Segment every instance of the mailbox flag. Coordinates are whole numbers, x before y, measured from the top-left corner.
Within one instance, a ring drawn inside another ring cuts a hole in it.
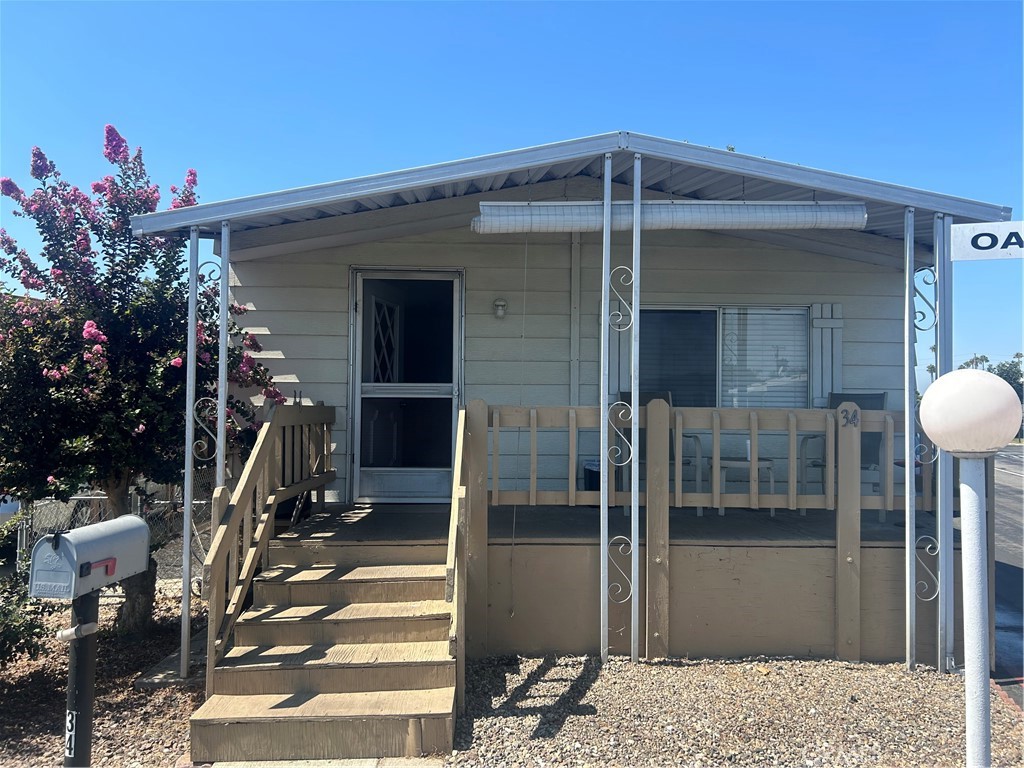
[[[1024,259],[1024,221],[952,225],[951,261],[1004,259]]]

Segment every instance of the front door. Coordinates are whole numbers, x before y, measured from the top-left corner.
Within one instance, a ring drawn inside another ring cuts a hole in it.
[[[434,504],[450,500],[454,429],[458,415],[461,324],[460,275],[452,273],[420,272],[366,272],[356,272],[354,403],[354,500]]]

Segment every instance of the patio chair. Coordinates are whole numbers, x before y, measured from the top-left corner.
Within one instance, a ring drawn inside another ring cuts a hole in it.
[[[696,493],[702,493],[703,480],[702,475],[703,470],[702,447],[700,436],[696,434],[682,433],[682,438],[694,444],[694,456],[686,456],[685,451],[681,463],[683,467],[695,467]],[[639,391],[639,398],[641,407],[648,405],[652,400],[660,399],[665,401],[672,409],[672,396],[671,391]],[[646,431],[641,428],[638,448],[641,465],[646,465]],[[675,461],[675,441],[670,439],[669,450],[670,467]],[[619,400],[627,404],[631,404],[631,392],[619,392]],[[703,513],[703,507],[697,507],[698,516]],[[675,482],[682,483],[682,478],[678,477]]]
[[[885,410],[887,403],[887,392],[869,393],[854,393],[832,392],[829,396],[828,406],[829,410],[835,410],[844,402],[852,402],[864,410]],[[881,472],[882,432],[861,432],[861,472],[878,472],[880,482]],[[825,436],[821,434],[806,435],[801,439],[799,452],[800,494],[806,494],[809,470],[818,469],[822,470],[822,484],[824,484],[825,460],[818,457],[811,458],[807,456],[810,441],[818,440],[824,442]],[[801,507],[800,514],[806,514],[806,508]]]

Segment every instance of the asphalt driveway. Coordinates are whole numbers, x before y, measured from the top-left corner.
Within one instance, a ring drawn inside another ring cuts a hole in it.
[[[1019,705],[1024,705],[1022,701],[1022,679],[1024,675],[1024,446],[1017,444],[1008,446],[997,454],[995,478],[996,488],[995,531],[996,651],[996,669],[993,676]]]

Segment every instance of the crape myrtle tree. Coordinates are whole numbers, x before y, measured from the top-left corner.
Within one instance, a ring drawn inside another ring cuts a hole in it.
[[[141,148],[133,152],[114,127],[106,125],[103,154],[114,170],[85,191],[69,183],[39,148],[32,149],[30,173],[37,187],[28,194],[9,178],[0,178],[0,192],[16,204],[14,215],[32,219],[42,241],[41,254],[32,259],[4,229],[0,229],[0,269],[24,287],[24,295],[0,295],[0,491],[30,502],[48,496],[64,500],[88,486],[105,492],[113,516],[130,512],[130,494],[143,479],[159,483],[180,482],[184,463],[185,405],[188,282],[184,256],[187,234],[133,236],[129,217],[157,210],[162,195],[146,173]],[[229,332],[233,342],[229,355],[229,440],[244,448],[253,443],[259,423],[248,398],[254,388],[270,401],[284,402],[266,369],[249,354],[260,349],[257,340],[234,323],[245,308],[233,304]],[[219,290],[215,280],[202,280],[199,290],[197,397],[216,395]],[[126,600],[117,619],[121,631],[142,631],[151,620],[154,572],[126,584]],[[195,205],[197,174],[190,168],[181,187],[171,186],[171,209]]]

